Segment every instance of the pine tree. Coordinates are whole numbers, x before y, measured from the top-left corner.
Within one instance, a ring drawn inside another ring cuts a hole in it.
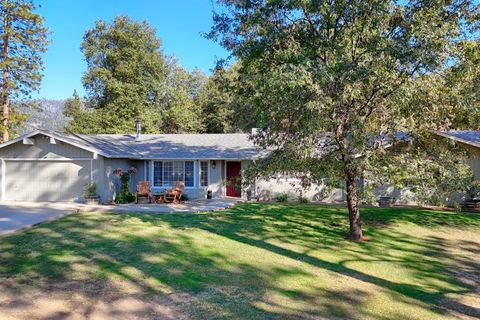
[[[3,111],[2,132],[3,130],[3,142],[9,141],[9,130],[16,126],[18,117],[15,117],[16,112],[13,112],[14,117],[11,117],[11,102],[21,98],[28,97],[32,90],[38,90],[42,78],[41,71],[43,67],[41,54],[45,52],[48,44],[47,33],[47,28],[43,24],[43,19],[40,15],[33,12],[36,8],[32,0],[2,0],[0,3],[0,31],[1,35],[0,42],[0,72],[2,73],[1,94],[0,100],[1,100]]]

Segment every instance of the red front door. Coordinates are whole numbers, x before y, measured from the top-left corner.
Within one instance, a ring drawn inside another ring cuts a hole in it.
[[[241,197],[241,162],[226,162],[226,178],[227,182],[226,191],[226,196],[235,197]]]

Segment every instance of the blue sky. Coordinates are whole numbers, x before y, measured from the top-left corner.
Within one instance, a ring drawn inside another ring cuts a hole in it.
[[[190,71],[197,67],[207,73],[214,67],[215,57],[224,58],[229,54],[217,44],[202,37],[201,33],[209,30],[212,24],[212,10],[215,5],[209,0],[70,0],[37,0],[41,6],[37,11],[46,19],[45,23],[52,33],[50,37],[52,42],[44,56],[45,67],[43,80],[40,92],[33,95],[38,98],[61,99],[69,97],[75,88],[84,95],[81,79],[86,67],[80,48],[84,32],[94,26],[94,22],[99,19],[110,21],[117,15],[127,15],[136,20],[147,20],[157,31],[157,36],[162,39],[164,53],[175,55],[183,66]]]

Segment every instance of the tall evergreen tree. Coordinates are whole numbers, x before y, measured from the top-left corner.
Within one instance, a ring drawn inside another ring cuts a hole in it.
[[[69,98],[65,101],[63,114],[67,117],[73,117],[80,112],[81,112],[82,106],[80,97],[77,91],[75,89],[74,91],[71,98]]]
[[[47,29],[43,24],[43,18],[38,14],[34,13],[36,7],[32,0],[1,0],[0,5],[0,71],[2,75],[1,92],[0,100],[2,105],[3,113],[3,119],[1,124],[3,133],[2,142],[9,141],[9,131],[25,118],[17,112],[11,112],[12,102],[23,97],[28,97],[31,91],[39,88],[42,76],[41,73],[43,66],[41,54],[46,51],[48,42],[47,37]]]
[[[210,76],[201,89],[197,99],[197,103],[202,110],[202,116],[206,133],[226,133],[238,131],[237,125],[239,122],[235,116],[233,85],[235,85],[235,78],[236,72],[233,68],[227,69],[219,68]],[[242,118],[240,114],[240,119]]]
[[[82,133],[122,133],[134,131],[134,120],[139,117],[143,120],[143,130],[147,133],[176,132],[197,132],[203,129],[200,112],[194,101],[199,89],[205,80],[205,76],[197,71],[190,73],[180,66],[175,58],[166,56],[162,53],[160,40],[156,37],[154,29],[146,22],[136,22],[125,16],[119,16],[111,23],[104,21],[97,21],[94,28],[86,32],[82,46],[88,68],[82,79],[83,84],[87,92],[85,107],[77,110],[71,115],[72,120],[68,125],[69,130]]]
[[[191,73],[181,67],[175,59],[168,63],[168,71],[167,79],[163,86],[164,94],[162,100],[162,108],[160,112],[162,120],[162,127],[161,131],[167,133],[198,132],[203,131],[203,126],[201,108],[196,102],[199,92],[206,80],[206,75],[196,69]]]
[[[130,132],[134,130],[133,122],[135,118],[140,117],[155,109],[159,105],[162,98],[162,85],[166,78],[165,63],[165,58],[162,53],[160,40],[156,37],[154,29],[145,22],[136,22],[125,16],[120,16],[115,18],[111,24],[105,21],[97,21],[94,28],[86,31],[82,45],[82,49],[88,68],[82,79],[87,94],[86,105],[92,109],[89,115],[97,120],[84,130],[92,133],[96,132],[113,133]]]
[[[395,174],[394,169],[406,164],[416,179],[399,179],[405,183],[409,181],[419,182],[425,188],[441,184],[438,180],[466,172],[454,152],[434,150],[431,131],[442,127],[435,116],[429,116],[428,105],[416,103],[421,78],[442,72],[455,62],[455,52],[463,49],[456,44],[467,37],[476,38],[478,33],[465,33],[476,10],[475,2],[469,0],[397,1],[364,0],[360,1],[299,1],[295,0],[273,1],[253,1],[219,0],[227,8],[214,16],[214,26],[209,34],[210,38],[218,41],[242,62],[237,90],[245,101],[241,105],[249,115],[261,124],[262,131],[254,137],[259,145],[272,150],[270,156],[256,163],[265,177],[279,171],[296,172],[306,183],[344,180],[346,186],[349,215],[349,239],[360,240],[363,236],[360,219],[358,181],[367,174],[374,177],[381,173]],[[411,147],[393,156],[384,149],[399,139],[398,132],[408,132],[407,137],[415,139]],[[405,171],[397,170],[401,177]]]

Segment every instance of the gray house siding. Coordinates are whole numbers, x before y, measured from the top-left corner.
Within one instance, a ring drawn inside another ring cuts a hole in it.
[[[479,156],[468,159],[466,162],[471,168],[475,176],[475,177],[480,179],[480,156]]]
[[[212,192],[212,196],[216,198],[224,196],[224,192],[225,192],[223,183],[224,181],[225,161],[218,161],[217,159],[215,169],[213,169],[211,163],[210,166],[210,170],[209,177],[210,179],[209,184],[209,188]]]
[[[66,158],[70,159],[81,158],[92,158],[92,152],[88,151],[60,141],[56,140],[56,144],[50,144],[50,137],[38,135],[31,139],[34,143],[33,145],[23,144],[22,141],[12,144],[0,149],[0,158],[30,158],[38,159],[51,158]]]
[[[101,188],[102,192],[100,196],[102,202],[109,202],[113,201],[120,190],[121,183],[119,177],[114,174],[114,170],[119,168],[126,172],[133,164],[131,160],[125,159],[114,159],[104,158],[103,179],[103,187]],[[131,182],[131,192],[135,191],[133,188],[134,182]]]

